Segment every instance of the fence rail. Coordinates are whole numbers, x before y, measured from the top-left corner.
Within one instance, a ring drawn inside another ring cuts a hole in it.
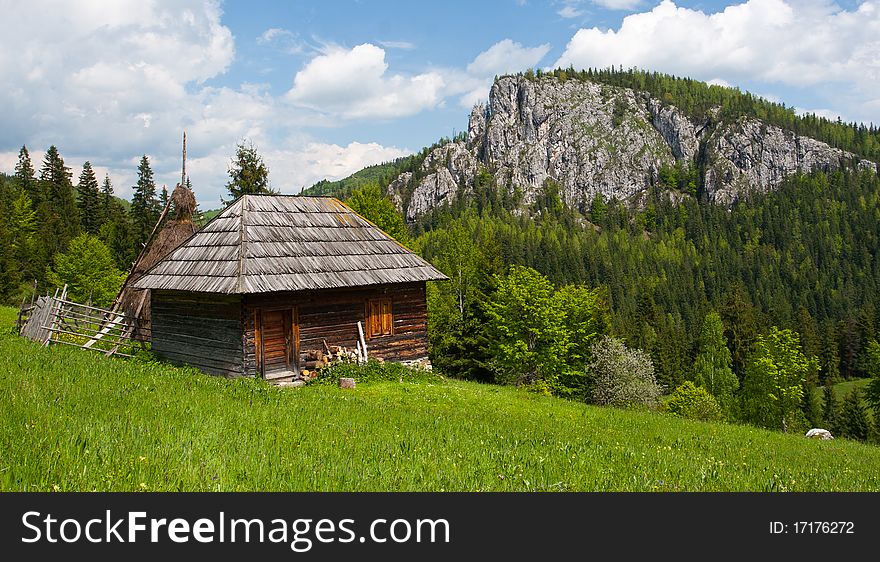
[[[32,307],[22,308],[19,315],[20,334],[46,346],[55,343],[73,346],[102,353],[108,356],[117,355],[131,357],[137,345],[143,345],[142,340],[149,339],[149,330],[140,326],[137,319],[120,312],[73,302],[65,299],[66,291],[62,291],[62,297],[41,297]]]

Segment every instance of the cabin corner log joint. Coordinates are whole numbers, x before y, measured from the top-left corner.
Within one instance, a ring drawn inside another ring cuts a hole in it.
[[[227,376],[255,376],[278,380],[294,380],[330,346],[354,349],[359,341],[358,322],[362,324],[371,357],[403,362],[427,358],[427,326],[426,281],[447,279],[441,272],[334,198],[266,195],[244,195],[135,281],[134,287],[151,290],[152,348],[157,355],[173,363],[191,365],[209,373]]]

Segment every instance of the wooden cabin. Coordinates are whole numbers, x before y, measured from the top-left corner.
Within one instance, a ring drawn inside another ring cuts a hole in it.
[[[361,322],[370,357],[393,361],[417,361],[427,358],[427,326],[426,281],[448,279],[442,273],[335,198],[245,194],[143,275],[133,286],[151,290],[152,349],[158,356],[173,363],[191,365],[209,373],[232,377],[245,376],[287,380],[298,378],[307,358],[331,345],[355,349],[360,336],[357,322]]]

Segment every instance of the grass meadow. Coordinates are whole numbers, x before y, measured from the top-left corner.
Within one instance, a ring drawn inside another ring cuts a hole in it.
[[[503,387],[429,377],[401,382],[363,382],[352,391],[314,384],[300,389],[277,389],[259,380],[227,380],[156,362],[110,358],[71,347],[42,347],[14,335],[14,309],[0,307],[0,490],[83,491],[91,490],[290,491],[828,491],[880,490],[880,448],[843,440],[819,441],[742,426],[694,422],[664,414],[600,408]]]

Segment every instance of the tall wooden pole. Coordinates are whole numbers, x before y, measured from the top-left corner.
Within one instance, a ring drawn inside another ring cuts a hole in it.
[[[186,133],[184,129],[183,136],[182,163],[182,172],[180,185],[185,188],[186,184]]]

